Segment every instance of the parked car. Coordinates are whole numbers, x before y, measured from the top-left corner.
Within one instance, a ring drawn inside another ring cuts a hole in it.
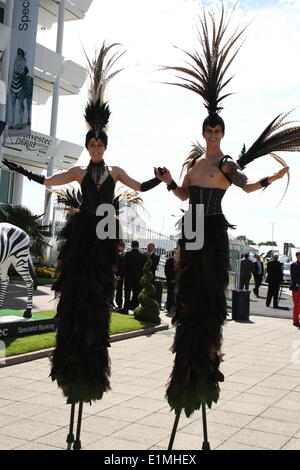
[[[292,263],[284,263],[283,268],[283,282],[289,283],[291,282],[290,265]]]

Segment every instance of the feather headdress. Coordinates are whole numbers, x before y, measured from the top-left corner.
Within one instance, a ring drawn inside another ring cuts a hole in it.
[[[193,53],[180,49],[183,52],[188,56],[187,67],[164,66],[160,70],[173,70],[180,73],[177,77],[181,79],[181,83],[172,83],[168,82],[168,84],[182,87],[194,92],[201,96],[204,101],[204,105],[208,111],[208,116],[211,120],[218,118],[218,113],[223,109],[220,102],[233,93],[221,94],[226,85],[231,81],[233,77],[225,78],[231,64],[241,47],[236,48],[237,43],[240,39],[247,27],[241,29],[237,26],[227,39],[225,37],[229,27],[235,6],[234,6],[228,19],[225,13],[223,2],[219,23],[217,23],[213,12],[203,9],[203,16],[199,18],[200,24],[198,28],[199,50]]]
[[[104,130],[108,123],[110,115],[110,111],[108,103],[105,99],[105,93],[107,85],[111,79],[123,70],[123,68],[113,71],[113,68],[115,64],[123,55],[126,51],[119,51],[109,55],[110,50],[117,46],[123,46],[119,43],[114,43],[107,46],[104,41],[97,57],[91,62],[85,52],[88,63],[88,71],[90,79],[89,97],[84,116],[90,129],[92,129],[95,133],[97,139],[100,133],[100,132]]]
[[[219,22],[217,23],[213,12],[207,11],[203,7],[203,16],[199,18],[200,22],[198,30],[198,37],[200,45],[199,51],[192,53],[181,49],[188,57],[187,67],[169,66],[164,66],[160,70],[171,70],[181,73],[176,77],[182,80],[178,83],[167,83],[185,88],[194,92],[202,97],[211,119],[218,117],[218,114],[222,108],[221,103],[224,99],[232,93],[220,95],[224,89],[232,79],[234,77],[225,78],[229,68],[237,54],[241,46],[235,48],[237,44],[247,27],[240,29],[239,27],[235,28],[228,38],[225,38],[235,7],[234,7],[228,19],[225,13],[223,3]]]

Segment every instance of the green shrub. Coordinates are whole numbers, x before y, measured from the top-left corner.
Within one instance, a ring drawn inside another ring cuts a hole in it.
[[[155,288],[151,281],[153,277],[151,269],[152,262],[150,256],[144,266],[143,270],[144,274],[140,281],[143,289],[139,294],[138,299],[141,305],[138,306],[134,311],[134,316],[137,320],[150,322],[154,324],[160,324],[161,320],[159,314],[160,314],[158,302],[153,299],[155,292]]]

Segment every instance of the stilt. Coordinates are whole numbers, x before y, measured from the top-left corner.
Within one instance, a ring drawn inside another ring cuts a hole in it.
[[[202,450],[210,450],[210,445],[208,441],[207,423],[206,414],[206,405],[204,401],[202,404],[202,413],[203,429],[203,433],[204,439],[202,447]]]
[[[181,410],[176,413],[174,424],[173,427],[172,432],[169,443],[168,450],[172,450],[173,445],[177,429],[181,413],[182,410],[180,409]]]
[[[202,414],[203,430],[203,434],[204,438],[202,446],[202,450],[211,450],[210,445],[208,439],[207,423],[206,412],[206,405],[203,401],[202,406]],[[168,447],[168,451],[172,451],[174,441],[176,434],[182,410],[180,410],[180,411],[176,413],[175,419]]]
[[[69,433],[66,441],[68,445],[67,448],[67,450],[71,450],[72,443],[74,442],[74,437],[73,430],[74,424],[75,406],[77,405],[73,404],[72,403],[71,408],[70,422],[69,429]]]
[[[76,440],[74,441],[73,448],[75,450],[81,450],[81,446],[80,435],[81,429],[82,415],[83,403],[81,400],[79,403],[78,419],[77,421]]]

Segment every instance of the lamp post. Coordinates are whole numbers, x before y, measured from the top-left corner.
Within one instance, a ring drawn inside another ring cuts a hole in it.
[[[276,223],[272,222],[270,222],[270,223],[272,227],[272,248],[274,245],[273,246],[274,241],[274,225],[276,225]],[[272,250],[273,252],[273,247]]]

